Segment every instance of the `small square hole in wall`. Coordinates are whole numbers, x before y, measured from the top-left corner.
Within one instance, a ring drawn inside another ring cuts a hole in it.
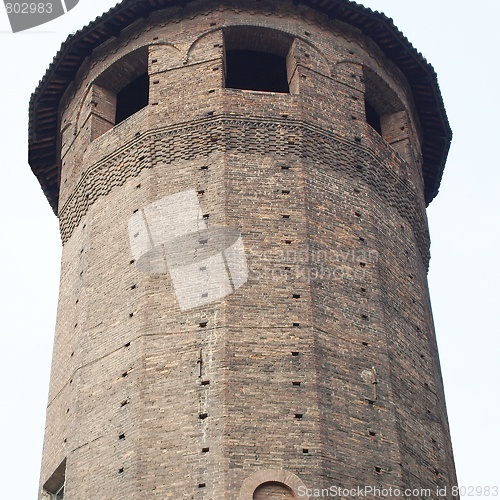
[[[295,357],[299,356],[299,352],[297,351],[292,351],[291,355]]]
[[[295,381],[291,383],[293,384],[292,385],[297,387],[301,386],[301,382],[299,381]]]
[[[210,385],[210,381],[208,380],[203,380],[202,382],[201,380],[201,384],[202,386],[206,386]]]
[[[208,414],[206,413],[203,413],[199,414],[199,419],[202,420],[206,419],[208,416]]]
[[[303,448],[302,452],[303,454],[307,454],[309,453],[309,449],[305,448]]]
[[[202,448],[202,453],[206,453],[209,452],[209,447],[206,447]]]
[[[199,483],[198,486],[198,488],[204,488],[206,487],[206,483]]]
[[[207,321],[204,321],[199,323],[199,327],[204,328],[206,327],[208,323]]]
[[[294,416],[294,418],[298,419],[302,419],[303,418],[303,414],[301,413],[296,413]]]

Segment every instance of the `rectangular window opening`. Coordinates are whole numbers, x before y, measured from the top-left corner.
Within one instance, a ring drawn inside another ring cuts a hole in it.
[[[149,75],[144,73],[124,87],[117,95],[116,100],[116,109],[115,124],[118,124],[148,105],[149,99]]]
[[[286,57],[267,52],[254,50],[226,50],[226,88],[281,93],[289,93],[289,87],[287,75]]]
[[[366,121],[378,134],[382,136],[382,132],[381,121],[380,116],[370,103],[365,99],[365,105]]]

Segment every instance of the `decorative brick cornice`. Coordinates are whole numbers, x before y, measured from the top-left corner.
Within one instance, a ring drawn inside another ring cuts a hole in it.
[[[60,210],[60,227],[63,244],[68,240],[92,204],[115,188],[124,185],[128,179],[138,176],[142,170],[179,161],[207,158],[213,153],[249,150],[250,145],[254,154],[273,155],[284,158],[294,155],[312,168],[316,165],[325,165],[344,175],[365,183],[372,189],[373,193],[399,213],[412,228],[425,266],[429,263],[429,239],[423,207],[419,206],[414,186],[402,175],[396,172],[374,153],[372,148],[299,120],[218,116],[193,122],[174,125],[146,132],[134,141],[89,166],[64,205]],[[391,163],[400,162],[403,173],[407,167],[404,161],[388,148],[389,154],[393,155]],[[285,135],[292,135],[297,139],[292,143],[280,139]],[[350,158],[360,169],[344,161],[346,157]],[[264,134],[258,132],[265,129]]]

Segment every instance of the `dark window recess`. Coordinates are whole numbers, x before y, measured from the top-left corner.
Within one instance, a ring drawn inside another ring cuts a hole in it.
[[[285,57],[265,52],[249,50],[228,50],[226,53],[226,88],[261,91],[285,93],[289,93],[289,88],[287,76],[286,59]]]
[[[134,80],[122,89],[117,95],[115,124],[118,124],[148,105],[149,97],[149,75],[145,73]]]
[[[59,466],[45,484],[43,488],[45,492],[50,494],[50,498],[54,500],[62,500],[64,497],[65,480],[66,462],[66,458]]]
[[[366,120],[369,125],[375,130],[376,130],[378,134],[382,136],[382,130],[380,116],[374,108],[365,100],[365,106]]]

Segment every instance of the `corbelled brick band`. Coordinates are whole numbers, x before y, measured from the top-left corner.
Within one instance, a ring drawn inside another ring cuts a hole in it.
[[[437,193],[451,136],[434,72],[386,17],[347,0],[266,1],[240,0],[228,2],[161,0],[127,0],[66,41],[32,99],[30,109],[30,163],[60,221],[63,250],[60,289],[39,498],[64,498],[253,500],[307,498],[307,491],[341,487],[429,488],[436,497],[436,489],[457,484],[427,284],[429,245],[426,206]],[[150,205],[183,192],[193,193],[207,226],[233,228],[242,236],[249,279],[220,300],[182,311],[170,275],[140,273],[130,249],[128,220]],[[229,88],[235,61],[249,53],[264,65],[267,57],[282,64],[281,82],[275,89]]]

